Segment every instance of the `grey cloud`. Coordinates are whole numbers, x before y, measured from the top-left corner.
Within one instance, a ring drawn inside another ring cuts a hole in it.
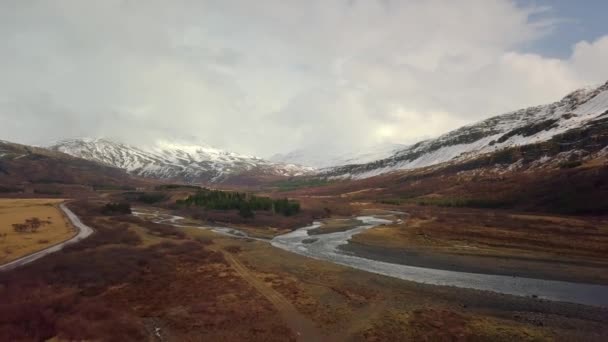
[[[519,47],[528,45],[548,34],[557,23],[549,14],[535,15],[544,8],[518,7],[508,0],[426,1],[369,1],[335,0],[288,1],[278,0],[254,1],[140,1],[17,0],[0,2],[0,82],[0,138],[30,143],[76,136],[107,136],[143,145],[159,138],[197,140],[239,152],[266,156],[306,146],[338,150],[361,149],[386,142],[407,142],[441,133],[456,126],[519,107],[555,100],[566,91],[608,76],[602,67],[608,42],[601,41],[577,44],[570,59],[556,60],[517,52]]]

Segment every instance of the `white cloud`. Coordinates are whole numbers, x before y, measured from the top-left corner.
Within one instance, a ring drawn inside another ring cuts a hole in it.
[[[387,142],[411,142],[441,133],[473,121],[521,107],[553,101],[578,87],[607,80],[608,36],[592,42],[582,42],[573,47],[572,57],[560,60],[519,52],[520,47],[542,39],[558,23],[545,13],[543,21],[529,19],[546,8],[522,8],[507,0],[425,1],[362,0],[260,1],[151,1],[143,2],[111,0],[100,2],[73,0],[7,2],[0,3],[0,75],[0,138],[34,144],[63,137],[104,135],[142,144],[157,138],[201,140],[227,149],[266,156],[308,145],[335,150],[360,149]]]
[[[576,73],[578,77],[584,80],[588,80],[595,83],[606,81],[607,74],[608,48],[608,34],[591,43],[584,41],[577,43],[574,47],[572,57],[568,62],[571,69]]]

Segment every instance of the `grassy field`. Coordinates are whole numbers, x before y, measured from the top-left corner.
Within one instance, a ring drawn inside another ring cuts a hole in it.
[[[359,220],[355,219],[326,219],[322,221],[322,222],[320,227],[315,229],[309,230],[309,235],[323,234],[337,232],[345,231],[357,226],[363,223]]]
[[[214,241],[216,247],[239,246],[240,251],[236,256],[255,277],[280,294],[312,322],[328,341],[446,341],[552,341],[561,338],[565,340],[583,340],[596,333],[596,337],[605,336],[606,330],[593,318],[584,314],[575,319],[571,315],[579,309],[574,305],[535,302],[528,299],[454,288],[429,286],[394,279],[288,253],[260,242],[239,240],[217,237]],[[578,328],[569,328],[575,320]],[[579,329],[589,329],[580,333]]]
[[[99,209],[103,203],[74,203],[70,207],[86,223],[96,229],[96,235],[28,266],[0,275],[0,340],[154,340],[175,341],[211,340],[234,341],[296,341],[299,335],[301,340],[324,341],[454,341],[475,340],[484,341],[607,340],[607,312],[601,309],[500,295],[485,292],[411,283],[292,254],[260,241],[232,238],[195,228],[176,229],[128,215],[102,216]],[[41,316],[40,312],[54,313]]]
[[[67,221],[57,206],[64,200],[58,199],[0,199],[0,265],[23,256],[37,251],[72,237],[75,233],[74,229]],[[42,225],[36,232],[15,232],[12,225],[17,224],[24,223],[26,219],[30,219],[34,217],[50,222]]]
[[[555,316],[556,306],[549,302],[542,303],[525,299],[461,289],[432,287],[406,282],[303,257],[274,248],[264,242],[229,238],[198,229],[184,229],[188,236],[204,238],[212,244],[208,248],[218,251],[237,251],[229,258],[246,270],[238,274],[248,281],[254,283],[261,293],[270,292],[269,298],[281,297],[300,313],[313,327],[312,334],[320,335],[330,341],[375,341],[394,340],[415,341],[458,340],[507,341],[511,340],[530,341],[549,341],[563,335],[565,340],[589,337],[575,329],[563,328],[573,322],[570,316],[577,308],[573,305],[557,309],[564,314]],[[606,331],[596,325],[595,318],[591,319],[583,314],[576,321],[597,336],[605,336]],[[330,231],[340,231],[359,222],[352,219],[329,219],[324,221]],[[408,222],[421,229],[438,218],[422,217]],[[279,303],[277,309],[285,322],[290,321],[290,310]],[[585,224],[580,220],[551,217],[561,223]],[[365,214],[376,214],[388,218],[386,210],[364,210]],[[539,220],[536,216],[516,217],[512,219]]]
[[[608,273],[604,272],[608,264],[608,259],[605,253],[608,247],[608,222],[603,218],[521,214],[507,211],[460,208],[444,208],[408,206],[399,209],[408,212],[408,216],[403,222],[374,228],[354,236],[346,249],[352,252],[360,252],[369,257],[380,257],[395,262],[406,260],[413,265],[474,272],[493,273],[608,284]]]

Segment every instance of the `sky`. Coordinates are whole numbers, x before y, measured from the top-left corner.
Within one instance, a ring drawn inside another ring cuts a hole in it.
[[[608,1],[537,0],[259,0],[147,0],[3,0],[0,7],[0,139],[40,145],[71,137],[104,137],[142,146],[161,140],[207,144],[231,151],[265,157],[300,149],[320,155],[348,151],[364,151],[375,146],[395,143],[410,144],[488,117],[525,107],[552,102],[583,86],[607,82],[608,78],[608,27],[603,16],[608,12]]]

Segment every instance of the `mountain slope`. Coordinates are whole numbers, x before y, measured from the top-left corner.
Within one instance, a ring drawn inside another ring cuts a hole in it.
[[[362,164],[389,157],[399,150],[405,148],[405,145],[395,144],[379,145],[367,151],[352,151],[345,153],[332,152],[325,148],[318,146],[300,149],[284,154],[276,154],[269,159],[274,162],[297,164],[298,165],[305,165],[320,169],[342,165],[355,164]]]
[[[269,176],[294,176],[309,173],[312,169],[290,164],[272,163],[260,158],[236,154],[205,146],[175,144],[161,141],[157,142],[153,147],[141,148],[104,139],[71,139],[55,143],[50,149],[85,159],[117,167],[125,170],[134,175],[153,178],[190,182],[214,183],[227,181],[231,177],[245,174],[252,174]]]
[[[135,185],[139,183],[122,170],[117,168],[70,156],[66,154],[41,148],[18,144],[0,140],[0,185],[16,185],[22,183],[45,183],[76,184],[102,186]]]
[[[608,117],[608,83],[594,89],[581,89],[571,93],[558,102],[524,109],[493,117],[475,124],[463,127],[433,139],[423,141],[401,150],[389,157],[368,163],[342,166],[323,171],[324,175],[341,178],[365,178],[398,170],[414,169],[449,162],[461,162],[513,147],[541,143],[561,134],[591,127],[595,127],[592,131],[596,132],[602,128],[596,127]],[[560,153],[569,148],[562,148]],[[583,135],[580,139],[588,139]],[[573,140],[566,143],[573,144]]]

